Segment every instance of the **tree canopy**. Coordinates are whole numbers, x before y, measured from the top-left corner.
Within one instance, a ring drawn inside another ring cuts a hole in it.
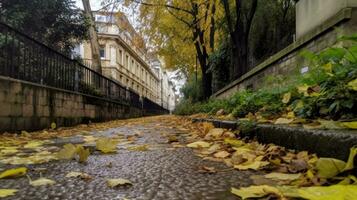
[[[245,0],[191,0],[187,1],[175,0],[171,1],[161,0],[127,0],[126,3],[140,5],[141,32],[149,39],[157,52],[164,60],[166,67],[176,69],[183,69],[188,76],[194,72],[196,55],[199,62],[203,85],[203,93],[206,98],[213,92],[222,87],[230,81],[239,77],[245,73],[251,68],[287,45],[293,40],[295,17],[295,2],[290,0],[268,0],[264,1],[258,0],[249,1]],[[222,82],[217,85],[217,81]]]
[[[69,54],[76,44],[88,37],[88,23],[81,10],[77,9],[75,6],[75,1],[71,0],[31,0],[31,2],[22,0],[2,0],[0,8],[0,20],[38,40],[57,50],[61,51],[62,53]]]

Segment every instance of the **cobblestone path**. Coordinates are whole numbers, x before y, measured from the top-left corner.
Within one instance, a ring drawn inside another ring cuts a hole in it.
[[[250,171],[241,172],[227,168],[224,163],[204,160],[195,155],[192,149],[184,147],[180,148],[173,148],[171,144],[167,144],[167,138],[162,135],[172,134],[179,135],[179,141],[183,140],[184,131],[170,127],[163,122],[153,120],[141,125],[126,125],[101,131],[92,132],[93,136],[109,136],[119,132],[127,136],[135,135],[139,138],[135,141],[135,145],[148,144],[149,151],[130,151],[126,149],[130,144],[119,145],[117,153],[103,155],[95,151],[89,158],[86,164],[81,164],[75,161],[55,161],[44,164],[30,165],[28,176],[35,178],[42,176],[56,181],[56,185],[35,187],[29,185],[26,177],[14,179],[0,179],[0,188],[10,188],[19,190],[16,195],[3,199],[22,199],[31,200],[38,199],[59,200],[65,199],[72,200],[77,199],[110,200],[114,199],[161,200],[190,200],[213,199],[222,200],[239,199],[230,193],[230,188],[250,185]],[[106,183],[106,178],[124,178],[130,180],[134,185],[115,188],[109,188]],[[90,174],[93,178],[89,181],[65,178],[65,174],[71,171],[80,171]],[[82,143],[81,138],[74,137],[56,140],[54,144],[60,146],[66,143]],[[199,172],[199,166],[214,166],[219,172],[211,174]],[[0,168],[8,168],[5,164]],[[142,134],[137,136],[138,131]]]

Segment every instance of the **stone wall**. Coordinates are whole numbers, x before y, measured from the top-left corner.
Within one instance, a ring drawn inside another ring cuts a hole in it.
[[[264,82],[267,76],[281,75],[288,76],[293,73],[299,72],[302,67],[305,67],[306,62],[300,55],[303,50],[309,50],[316,53],[335,45],[343,45],[343,43],[337,41],[338,36],[345,35],[349,35],[357,32],[357,9],[345,8],[337,14],[323,23],[323,24],[317,27],[312,31],[309,32],[281,51],[277,53],[238,79],[232,82],[211,96],[215,98],[226,98],[240,90],[249,88],[258,89],[264,85]]]
[[[37,130],[50,127],[50,123],[54,122],[59,126],[69,126],[84,123],[117,119],[137,117],[141,116],[143,113],[141,109],[131,107],[127,105],[115,103],[108,100],[73,92],[39,85],[6,77],[0,76],[0,132],[11,132],[25,130]]]
[[[312,30],[317,26],[323,23],[330,18],[334,16],[341,10],[345,8],[352,7],[357,7],[357,0],[300,0],[296,6],[296,37],[299,38]]]

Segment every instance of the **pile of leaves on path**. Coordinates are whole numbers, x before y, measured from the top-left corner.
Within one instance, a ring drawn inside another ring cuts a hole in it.
[[[55,125],[51,125],[51,129],[29,133],[23,130],[21,134],[7,133],[0,135],[0,164],[16,165],[17,167],[13,168],[6,170],[0,169],[0,179],[15,178],[26,176],[28,171],[28,167],[18,167],[19,166],[35,165],[58,160],[75,160],[81,163],[86,163],[89,156],[95,151],[105,154],[116,153],[119,145],[130,144],[134,143],[136,139],[142,133],[138,131],[133,135],[127,136],[121,133],[113,133],[110,137],[98,136],[93,135],[91,132],[95,132],[100,133],[105,130],[122,126],[129,127],[133,125],[145,123],[153,119],[143,118],[138,119],[124,120],[118,120],[102,123],[98,123],[86,125],[80,125],[75,127],[55,129]],[[56,146],[54,140],[61,139],[66,139],[73,136],[80,137],[84,142],[80,144],[75,144],[69,143],[62,146]],[[110,187],[115,187],[123,185],[129,185],[133,184],[128,180],[119,178],[107,178],[107,185]],[[56,181],[43,177],[33,181],[29,176],[29,185],[33,186],[52,185],[56,183]],[[92,176],[83,172],[70,172],[64,177],[69,178],[79,178],[85,180],[91,180]],[[0,198],[15,195],[18,189],[4,189],[0,188]],[[148,145],[137,145],[126,148],[131,151],[147,151]]]
[[[357,199],[357,186],[356,169],[354,165],[354,159],[357,153],[357,147],[351,147],[350,154],[348,160],[344,161],[332,158],[319,158],[314,154],[310,154],[306,151],[297,152],[272,144],[263,145],[255,141],[247,141],[243,139],[239,139],[239,131],[233,132],[220,128],[216,128],[210,123],[191,123],[191,121],[184,118],[181,121],[182,126],[178,128],[184,131],[189,130],[190,134],[185,138],[188,142],[187,147],[193,148],[196,154],[204,160],[223,162],[228,166],[238,170],[247,170],[262,171],[266,175],[255,175],[251,177],[256,186],[247,187],[238,189],[233,187],[231,192],[244,199],[248,198],[271,197],[282,199],[299,198],[316,200],[319,199],[329,199],[333,200],[342,199]],[[204,166],[202,169],[208,172],[214,172],[215,170],[208,166]]]
[[[272,144],[264,145],[254,141],[250,141],[239,138],[239,131],[231,131],[214,127],[211,123],[192,123],[190,119],[171,116],[160,116],[162,117],[145,118],[130,120],[121,120],[98,124],[82,125],[73,128],[41,131],[32,133],[23,132],[18,135],[5,134],[0,136],[0,163],[16,165],[16,167],[8,170],[0,170],[0,179],[7,178],[14,178],[27,176],[28,168],[23,166],[48,162],[54,160],[75,160],[81,163],[85,163],[94,150],[103,154],[117,153],[119,144],[132,144],[137,139],[135,135],[128,137],[120,133],[115,133],[109,138],[90,134],[90,130],[99,132],[103,130],[120,126],[129,126],[155,121],[157,130],[162,127],[178,129],[184,133],[179,137],[185,139],[185,144],[180,143],[178,136],[161,133],[174,148],[187,147],[194,149],[195,153],[204,160],[221,162],[235,170],[247,170],[262,171],[266,175],[256,175],[251,177],[256,186],[241,188],[231,188],[233,193],[243,198],[272,197],[282,199],[292,198],[315,199],[354,199],[355,195],[357,180],[353,161],[357,152],[357,148],[351,148],[351,152],[347,162],[331,158],[319,158],[315,155],[304,151],[296,152]],[[53,139],[70,137],[68,136],[79,136],[83,138],[84,144],[66,144],[61,147],[53,146]],[[28,175],[29,185],[34,187],[46,185],[54,185],[57,181],[44,177],[33,180]],[[109,187],[114,187],[133,184],[128,180],[119,178],[108,177],[105,184]],[[91,180],[92,176],[84,172],[69,172],[63,177],[70,178],[78,178],[84,180]],[[18,190],[9,188],[0,189],[0,197],[15,195]],[[217,173],[218,170],[211,166],[202,166],[198,171],[204,173]],[[148,145],[137,145],[126,148],[135,151],[144,151],[148,150]],[[142,133],[137,131],[137,137]]]

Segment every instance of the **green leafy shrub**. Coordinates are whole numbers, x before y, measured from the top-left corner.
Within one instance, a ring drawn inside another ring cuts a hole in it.
[[[224,109],[226,113],[231,113],[236,117],[244,117],[250,113],[255,114],[259,112],[259,115],[266,118],[276,118],[287,112],[293,111],[296,116],[303,118],[308,118],[313,119],[320,118],[337,120],[342,119],[353,119],[357,117],[357,86],[351,86],[351,83],[357,82],[357,44],[350,47],[330,48],[318,54],[305,51],[302,55],[310,61],[310,69],[309,73],[290,76],[290,80],[285,78],[279,78],[278,84],[273,84],[268,87],[255,91],[244,90],[238,92],[228,99],[224,100],[218,100],[212,99],[206,102],[197,103],[193,103],[189,101],[184,102],[178,106],[177,114],[191,114],[200,112],[214,114],[220,109]],[[357,42],[357,34],[349,37],[344,37],[341,39]],[[286,102],[282,102],[285,95],[289,97]]]

